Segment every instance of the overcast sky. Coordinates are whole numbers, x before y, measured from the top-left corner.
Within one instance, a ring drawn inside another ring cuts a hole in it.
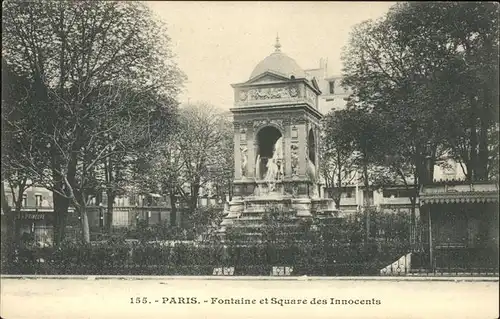
[[[279,34],[283,52],[295,59],[303,69],[318,68],[320,58],[328,58],[329,75],[339,75],[342,67],[340,58],[342,49],[347,43],[350,30],[355,25],[367,19],[375,19],[384,15],[393,3],[387,2],[208,2],[175,2],[160,1],[148,3],[160,19],[167,23],[174,53],[178,64],[188,78],[184,91],[180,98],[182,102],[205,101],[227,110],[233,106],[233,94],[230,84],[247,81],[256,64],[273,52],[276,34]]]

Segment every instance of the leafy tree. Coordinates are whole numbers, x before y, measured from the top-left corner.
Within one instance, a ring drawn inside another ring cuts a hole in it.
[[[488,137],[498,132],[498,43],[499,7],[497,3],[479,2],[462,3],[450,2],[448,3],[406,3],[395,6],[389,16],[390,23],[400,34],[399,39],[401,44],[405,44],[415,56],[425,56],[426,60],[421,65],[427,72],[425,80],[426,90],[420,97],[425,102],[435,104],[440,119],[439,123],[445,132],[444,141],[450,155],[464,165],[464,172],[469,180],[487,179],[489,170],[494,169],[490,158],[495,155]]]
[[[424,160],[429,155],[434,163],[443,160],[442,155],[450,157],[464,164],[464,170],[469,180],[484,179],[487,174],[491,155],[488,136],[496,131],[498,102],[493,96],[498,96],[498,5],[491,3],[401,3],[394,6],[384,18],[378,21],[368,21],[358,26],[353,32],[352,39],[344,57],[346,74],[345,84],[355,87],[350,105],[382,112],[404,140],[411,140],[414,145],[408,145],[421,176],[425,170]]]
[[[383,134],[379,134],[378,155],[373,158],[373,162],[386,167],[412,191],[412,215],[415,222],[415,203],[420,184],[432,181],[433,167],[450,157],[463,163],[468,180],[485,179],[491,160],[490,147],[486,137],[495,130],[494,111],[498,109],[498,104],[492,97],[497,87],[495,77],[498,73],[498,5],[490,3],[424,3],[418,2],[396,4],[385,17],[376,21],[366,21],[353,29],[350,42],[344,53],[344,85],[351,87],[353,91],[347,106],[369,114],[376,114],[380,121]]]
[[[355,142],[352,135],[345,131],[347,127],[346,120],[349,115],[348,110],[329,112],[323,122],[323,128],[322,132],[324,141],[321,145],[322,149],[320,153],[322,157],[321,162],[321,172],[325,185],[330,197],[334,200],[336,207],[340,207],[342,189],[354,181],[355,175],[355,159],[354,155],[355,147]]]
[[[72,204],[81,216],[84,241],[89,242],[89,231],[86,207],[92,194],[96,193],[95,170],[106,159],[125,150],[130,146],[145,140],[151,133],[152,119],[168,118],[182,77],[172,60],[164,27],[157,22],[144,4],[135,2],[91,1],[70,2],[38,1],[33,2],[7,1],[3,3],[4,50],[6,61],[19,73],[29,75],[31,96],[29,109],[21,117],[30,124],[23,129],[36,131],[37,145],[31,153],[44,160],[43,166],[31,159],[24,169],[37,175],[37,179],[54,192],[55,227],[56,243],[62,242],[68,206]]]
[[[12,243],[17,243],[17,228],[16,217],[20,214],[23,202],[23,194],[33,183],[35,176],[22,168],[29,162],[28,155],[21,151],[32,149],[36,142],[36,135],[33,129],[24,130],[23,128],[29,125],[28,119],[22,117],[23,112],[28,111],[30,95],[28,76],[15,73],[11,66],[2,58],[2,97],[2,164],[1,169],[2,197],[2,208],[5,213],[7,226],[7,233],[8,241]],[[10,192],[13,207],[7,202],[6,189]]]

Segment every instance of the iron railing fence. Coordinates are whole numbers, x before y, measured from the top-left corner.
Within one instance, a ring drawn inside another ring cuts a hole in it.
[[[470,250],[462,260],[455,255],[448,255],[449,261],[445,261],[444,255],[435,255],[431,261],[428,251],[412,252],[406,244],[385,243],[355,244],[350,243],[322,244],[297,243],[290,245],[271,243],[257,244],[253,243],[243,244],[197,245],[184,243],[176,245],[151,244],[78,246],[71,246],[58,248],[20,249],[13,261],[3,261],[2,274],[75,275],[224,275],[255,276],[426,276],[498,276],[498,252],[481,249],[477,249],[473,254]],[[481,260],[476,257],[483,256]]]

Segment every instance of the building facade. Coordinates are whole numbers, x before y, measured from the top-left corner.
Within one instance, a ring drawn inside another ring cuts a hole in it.
[[[24,241],[29,240],[40,246],[49,246],[53,244],[54,207],[53,202],[53,192],[45,188],[33,186],[26,189],[22,197],[20,214],[16,215],[16,226],[18,234]],[[161,196],[157,194],[148,194],[144,195],[131,195],[117,196],[114,201],[111,228],[128,228],[137,226],[140,221],[150,226],[164,223],[173,224],[171,207],[168,196]],[[106,195],[102,194],[100,203],[95,197],[90,201],[87,212],[91,232],[99,233],[106,227],[107,201]],[[67,227],[67,237],[77,237],[81,227],[79,217],[71,206],[68,210]],[[215,207],[222,209],[224,203],[219,199],[206,193],[201,193],[198,202],[199,207]],[[15,206],[11,189],[8,183],[4,183],[5,194],[7,203],[13,211]],[[181,225],[183,212],[187,207],[179,202],[174,224]],[[7,224],[3,222],[6,217],[2,209],[2,232]]]
[[[328,60],[323,58],[319,62],[319,68],[306,69],[305,72],[309,79],[315,78],[321,91],[318,101],[318,106],[321,113],[326,114],[331,111],[346,109],[347,97],[353,92],[348,88],[344,88],[341,83],[342,77],[338,75],[329,74],[328,67]]]

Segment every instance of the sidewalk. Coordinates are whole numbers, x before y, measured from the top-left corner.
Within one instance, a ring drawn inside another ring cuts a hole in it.
[[[499,277],[473,276],[469,275],[453,276],[442,276],[438,275],[418,276],[412,274],[404,276],[340,276],[336,277],[304,276],[145,276],[99,275],[94,276],[92,275],[0,275],[0,279],[50,279],[87,280],[207,280],[264,281],[389,281],[393,282],[406,281],[422,281],[467,282],[499,282]]]

